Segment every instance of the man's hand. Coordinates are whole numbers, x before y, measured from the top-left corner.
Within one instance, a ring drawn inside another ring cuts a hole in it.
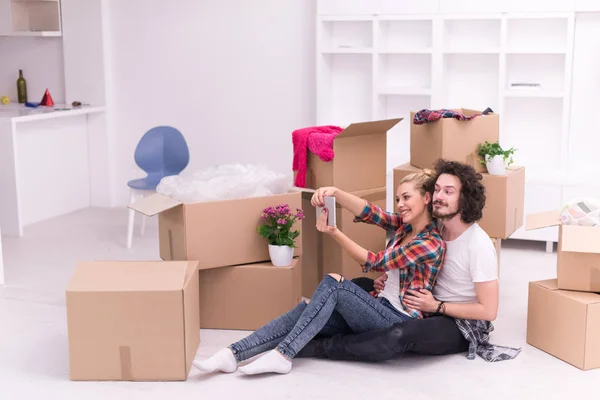
[[[381,275],[381,276],[374,280],[374,287],[377,294],[378,295],[384,290],[385,286],[385,282],[387,281],[388,277],[387,273],[385,273]]]
[[[324,208],[321,213],[317,221],[316,228],[319,232],[330,234],[334,233],[337,229],[337,227],[328,225],[328,212],[326,208]]]
[[[439,303],[433,296],[430,292],[424,289],[420,289],[419,291],[407,290],[407,294],[403,300],[405,304],[412,308],[419,310],[423,312],[432,313],[436,311],[438,307]]]
[[[323,207],[324,205],[324,198],[328,196],[335,196],[336,191],[337,193],[337,188],[333,187],[323,187],[316,190],[311,199],[311,204],[315,207]]]

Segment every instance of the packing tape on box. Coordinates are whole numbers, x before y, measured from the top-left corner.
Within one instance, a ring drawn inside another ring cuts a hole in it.
[[[120,354],[121,372],[121,376],[122,380],[127,381],[132,381],[133,379],[132,373],[131,356],[131,350],[129,346],[120,346],[119,349]]]
[[[600,292],[600,266],[596,266],[591,268],[590,275],[590,287],[592,291],[596,292]]]

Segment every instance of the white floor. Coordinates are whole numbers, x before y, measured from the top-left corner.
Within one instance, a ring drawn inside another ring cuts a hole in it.
[[[555,277],[556,254],[544,253],[544,243],[504,241],[501,259],[501,308],[491,342],[524,348],[516,360],[488,364],[480,358],[470,362],[462,355],[439,357],[408,357],[380,364],[348,363],[319,360],[295,360],[293,372],[284,376],[246,377],[239,374],[225,375],[204,374],[193,369],[187,382],[168,383],[96,382],[71,382],[68,378],[69,367],[66,329],[64,292],[76,263],[85,260],[134,260],[157,259],[156,221],[150,222],[144,238],[136,231],[132,250],[125,249],[126,210],[86,210],[28,227],[22,239],[3,237],[6,277],[6,285],[0,287],[0,399],[42,398],[47,399],[80,399],[83,395],[95,399],[235,398],[254,399],[462,399],[555,399],[596,391],[600,370],[582,371],[526,344],[527,286],[528,281]],[[203,330],[198,357],[205,357],[222,347],[244,336],[244,332]]]

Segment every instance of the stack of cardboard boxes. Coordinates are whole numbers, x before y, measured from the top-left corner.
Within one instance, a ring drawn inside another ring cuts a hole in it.
[[[527,330],[527,343],[583,370],[595,369],[600,367],[600,291],[600,228],[594,227],[561,224],[557,210],[527,216],[526,226],[527,230],[559,225],[559,239],[557,253],[557,279],[529,282]]]
[[[131,207],[148,216],[158,214],[161,262],[97,262],[79,264],[66,292],[71,380],[186,380],[200,341],[200,329],[225,329],[254,330],[297,305],[301,301],[303,236],[296,239],[295,257],[289,267],[276,267],[271,264],[266,240],[256,231],[261,222],[261,214],[265,208],[285,203],[293,210],[301,207],[302,193],[295,191],[286,194],[230,200],[182,204],[174,199],[157,194],[136,202]],[[301,229],[299,220],[295,228]]]
[[[320,281],[329,273],[339,273],[349,280],[360,276],[377,277],[377,273],[364,274],[359,263],[342,250],[338,243],[328,235],[324,235],[316,230],[316,209],[310,204],[314,190],[322,187],[333,186],[367,200],[384,209],[386,208],[386,158],[387,132],[403,119],[393,119],[351,124],[335,137],[333,142],[334,158],[331,162],[324,162],[316,155],[309,152],[307,163],[306,187],[302,189],[302,205],[307,217],[303,220],[302,233],[305,250],[303,254],[303,279],[302,292],[305,297],[310,298]],[[338,206],[336,212],[336,221],[338,228],[354,241],[363,247],[376,252],[385,249],[386,241],[386,232],[377,226],[361,223],[353,223],[354,215]]]
[[[477,154],[477,146],[487,141],[491,143],[499,141],[499,116],[493,113],[482,115],[481,111],[465,109],[454,109],[465,115],[479,115],[469,121],[462,121],[452,118],[443,118],[436,121],[418,125],[413,123],[415,112],[411,112],[410,129],[410,162],[394,168],[394,194],[402,178],[411,173],[427,168],[432,169],[436,161],[441,158],[451,161],[457,161],[470,165],[483,176],[482,182],[486,189],[486,204],[483,211],[483,217],[478,223],[495,243],[499,263],[500,259],[500,241],[510,236],[523,224],[525,169],[521,167],[510,166],[506,175],[489,175]]]

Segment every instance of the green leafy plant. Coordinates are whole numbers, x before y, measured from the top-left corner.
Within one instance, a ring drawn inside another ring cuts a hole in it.
[[[485,141],[484,145],[480,143],[478,146],[478,155],[481,157],[480,162],[484,165],[486,165],[486,159],[487,157],[491,158],[499,155],[503,157],[503,159],[507,166],[512,164],[513,160],[512,155],[516,152],[516,148],[511,148],[506,150],[502,149],[502,148],[498,142],[492,143]]]
[[[304,213],[302,209],[296,209],[296,213],[293,214],[288,204],[282,204],[275,207],[267,207],[262,211],[261,218],[265,223],[258,227],[258,233],[263,237],[267,239],[269,244],[279,246],[285,246],[296,247],[294,241],[300,234],[299,230],[291,231],[292,227],[296,221],[304,218]]]

